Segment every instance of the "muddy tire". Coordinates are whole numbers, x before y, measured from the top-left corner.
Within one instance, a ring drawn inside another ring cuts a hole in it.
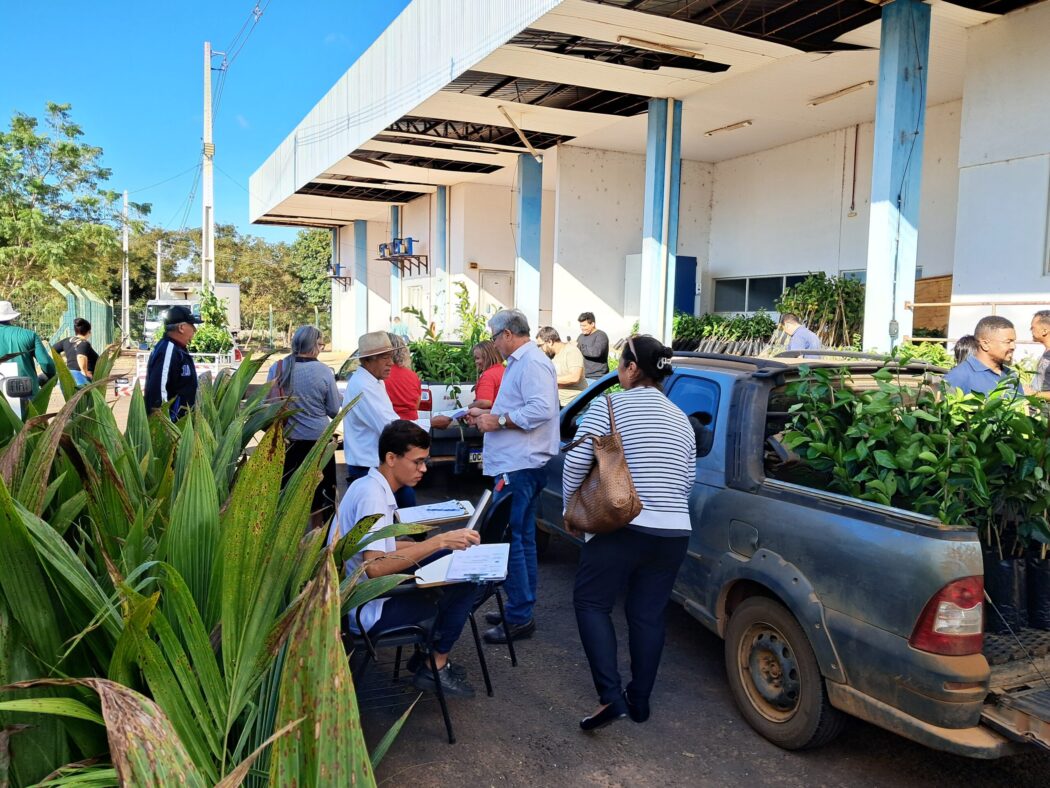
[[[829,704],[823,677],[808,638],[792,614],[777,601],[764,597],[752,597],[740,604],[733,612],[728,624],[725,641],[725,660],[728,680],[735,703],[749,725],[769,741],[788,751],[819,747],[833,740],[842,730],[847,716]]]

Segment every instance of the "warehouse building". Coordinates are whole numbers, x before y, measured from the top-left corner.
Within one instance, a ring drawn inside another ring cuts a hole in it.
[[[611,336],[623,336],[637,319],[643,330],[666,337],[673,310],[735,312],[769,309],[784,288],[815,271],[864,278],[867,286],[864,346],[883,348],[911,334],[917,279],[938,281],[951,304],[948,336],[967,334],[978,317],[993,311],[1014,318],[1025,340],[1030,313],[1050,300],[1050,2],[995,0],[952,2],[837,0],[413,0],[270,156],[250,179],[253,222],[328,228],[333,232],[333,343],[349,351],[364,331],[383,328],[406,306],[417,307],[438,329],[451,327],[458,282],[485,311],[515,304],[539,323],[575,335],[577,314],[591,310]]]

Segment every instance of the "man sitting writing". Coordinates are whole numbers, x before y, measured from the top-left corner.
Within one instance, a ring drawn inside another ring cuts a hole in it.
[[[398,509],[394,494],[403,487],[415,487],[425,473],[430,444],[429,434],[411,421],[395,420],[382,429],[378,444],[379,465],[352,483],[341,501],[330,540],[334,542],[349,533],[360,520],[375,514],[381,515],[369,533],[373,533],[394,523],[394,514]],[[439,534],[421,542],[388,538],[375,541],[346,561],[347,576],[351,576],[364,563],[364,576],[371,578],[400,573],[412,574],[417,567],[439,558],[449,550],[460,550],[480,542],[479,534],[474,530],[460,529]],[[476,587],[471,582],[446,586],[438,604],[439,613],[431,651],[445,695],[472,697],[474,693],[462,670],[449,662],[449,653],[460,635],[476,596]],[[360,609],[360,625],[367,632],[376,634],[425,621],[433,616],[434,604],[432,597],[421,593],[370,601]],[[414,685],[420,690],[436,690],[429,664],[415,665]],[[351,631],[358,633],[358,612],[357,608],[349,613]]]

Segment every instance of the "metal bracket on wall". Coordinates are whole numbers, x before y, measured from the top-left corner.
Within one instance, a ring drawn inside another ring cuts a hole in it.
[[[340,284],[342,291],[345,292],[349,289],[353,282],[352,276],[331,275],[329,278],[334,282]]]
[[[428,255],[389,254],[384,256],[377,257],[377,261],[389,262],[393,267],[397,267],[402,273],[410,275],[424,273],[429,273],[429,264]]]

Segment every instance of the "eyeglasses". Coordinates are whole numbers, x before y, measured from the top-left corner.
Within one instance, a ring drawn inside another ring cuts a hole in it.
[[[638,360],[638,356],[637,352],[633,343],[633,337],[627,337],[627,343],[628,347],[634,359],[634,362],[637,366]]]

